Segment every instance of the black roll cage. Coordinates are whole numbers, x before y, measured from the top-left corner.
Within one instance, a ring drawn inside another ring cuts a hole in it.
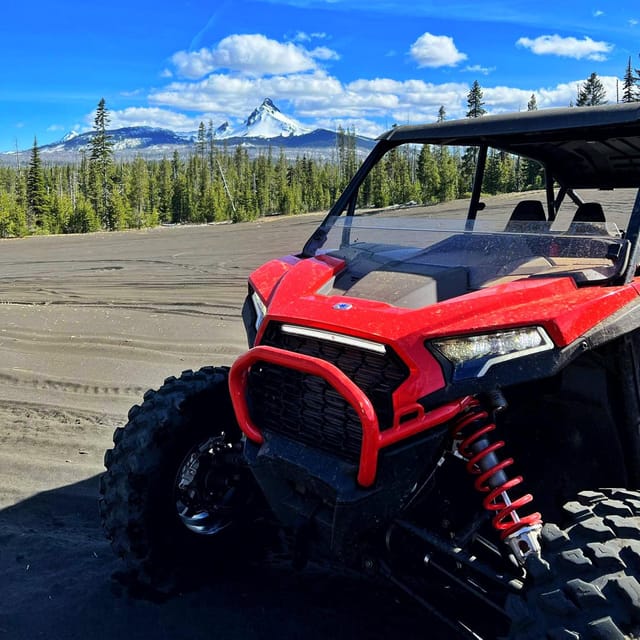
[[[395,127],[381,136],[325,218],[303,247],[302,257],[312,257],[321,246],[336,219],[344,213],[349,217],[354,216],[359,188],[371,170],[388,151],[403,144],[425,144],[441,146],[478,147],[475,175],[467,213],[466,229],[472,230],[479,211],[485,208],[480,197],[488,150],[492,148],[536,161],[544,168],[548,220],[553,221],[562,201],[568,196],[576,205],[584,202],[576,192],[577,188],[611,189],[618,187],[640,188],[640,105],[636,103],[590,107],[577,107],[505,114],[419,125]],[[636,197],[625,236],[631,246],[629,265],[621,276],[624,283],[630,282],[640,261],[640,189]]]

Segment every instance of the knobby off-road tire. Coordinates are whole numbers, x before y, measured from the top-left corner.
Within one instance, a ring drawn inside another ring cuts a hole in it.
[[[528,566],[530,583],[524,596],[510,596],[507,602],[507,609],[512,621],[509,640],[529,640],[569,638],[608,640],[627,638],[640,638],[640,574],[640,491],[622,490],[602,490],[581,492],[575,501],[567,503],[564,508],[569,518],[568,526],[562,529],[552,524],[545,525],[543,531],[543,562],[532,558]]]
[[[100,480],[100,510],[103,527],[116,554],[125,561],[127,584],[152,594],[168,594],[200,582],[213,572],[250,555],[262,542],[261,520],[266,511],[263,499],[248,469],[242,463],[241,433],[234,416],[227,385],[228,369],[207,367],[196,372],[186,371],[178,378],[168,378],[160,389],[146,393],[142,404],[131,408],[127,425],[114,432],[114,448],[105,453],[106,472]]]

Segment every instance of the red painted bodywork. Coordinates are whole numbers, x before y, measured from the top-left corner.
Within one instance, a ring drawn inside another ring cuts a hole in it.
[[[380,433],[377,416],[371,402],[359,387],[334,365],[323,360],[266,346],[259,346],[253,348],[235,362],[230,373],[229,383],[236,416],[245,433],[249,439],[259,444],[263,442],[263,436],[251,419],[244,391],[250,367],[258,362],[265,362],[296,369],[305,373],[323,378],[347,400],[359,416],[363,429],[359,469],[357,479],[360,485],[367,487],[373,484],[376,475],[379,450],[383,448],[423,431],[451,420],[467,406],[471,399],[467,398],[443,405],[432,411],[426,413],[420,404],[415,403],[412,409],[415,415],[412,419],[401,424],[397,423],[390,429]]]
[[[578,287],[570,277],[526,279],[490,287],[419,309],[398,308],[383,302],[343,296],[329,296],[318,293],[344,266],[343,261],[327,256],[303,259],[290,256],[264,264],[250,276],[250,284],[267,306],[269,311],[261,329],[271,320],[336,332],[389,345],[402,359],[411,373],[393,395],[395,421],[391,429],[381,434],[371,404],[361,390],[333,365],[322,360],[267,347],[255,347],[233,365],[230,380],[233,401],[241,428],[251,440],[260,443],[262,436],[250,419],[244,396],[246,374],[253,363],[266,361],[301,370],[324,378],[344,396],[360,416],[363,424],[363,443],[358,482],[367,487],[374,481],[379,450],[392,443],[447,421],[457,414],[466,398],[426,413],[416,401],[444,387],[445,379],[440,365],[425,347],[425,341],[433,338],[467,334],[476,334],[511,328],[537,325],[545,329],[557,347],[566,347],[599,323],[638,298],[640,287],[638,283],[613,287]],[[341,301],[352,305],[346,310],[335,307]],[[259,330],[256,341],[259,346],[262,334]]]

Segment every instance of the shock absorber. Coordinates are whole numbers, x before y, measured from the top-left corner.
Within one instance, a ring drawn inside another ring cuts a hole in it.
[[[513,458],[499,459],[497,452],[506,444],[501,439],[491,443],[489,435],[496,427],[488,411],[484,409],[480,401],[475,397],[470,399],[465,410],[458,417],[453,428],[454,448],[466,461],[466,468],[469,473],[477,476],[474,483],[475,488],[486,495],[483,499],[483,507],[494,514],[492,524],[502,539],[510,548],[519,564],[523,564],[530,554],[540,554],[539,538],[542,525],[541,514],[536,512],[522,517],[519,511],[533,500],[532,494],[525,494],[513,500],[508,493],[523,482],[522,475],[509,479],[505,470],[514,463]],[[494,394],[494,410],[507,407],[502,394]]]

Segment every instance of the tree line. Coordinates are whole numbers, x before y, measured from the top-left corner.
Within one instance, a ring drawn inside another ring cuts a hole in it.
[[[0,238],[42,233],[81,233],[102,230],[118,230],[172,224],[251,220],[263,216],[328,210],[359,166],[355,131],[339,129],[331,158],[320,159],[303,155],[293,159],[286,158],[284,151],[271,148],[252,157],[243,146],[227,149],[215,146],[211,129],[200,124],[194,151],[184,159],[175,152],[170,159],[151,160],[138,157],[131,161],[116,161],[108,129],[109,115],[103,99],[96,110],[93,135],[88,149],[78,164],[44,165],[35,139],[27,168],[0,167]],[[436,203],[460,197],[469,192],[473,174],[473,159],[452,149],[427,146],[394,149],[373,170],[359,192],[360,206],[381,206],[401,202]],[[540,186],[540,176],[510,156],[502,154],[489,159],[487,190],[494,193]],[[477,117],[484,112],[479,84],[469,92],[469,117]],[[445,109],[441,106],[438,119],[446,119]]]
[[[138,157],[131,161],[116,161],[108,128],[110,118],[105,102],[102,98],[96,109],[92,139],[78,164],[44,166],[35,138],[27,167],[0,167],[0,238],[42,233],[81,233],[102,230],[118,230],[171,224],[253,220],[261,216],[328,210],[359,165],[355,131],[337,129],[335,150],[327,160],[303,155],[292,160],[286,157],[284,151],[271,148],[252,157],[242,145],[229,150],[214,144],[213,127],[200,124],[194,151],[185,159],[177,153],[158,161]],[[471,190],[477,151],[471,148],[462,151],[425,145],[420,148],[413,146],[393,150],[372,171],[359,193],[359,206],[382,206],[399,202],[437,203],[464,196]],[[492,194],[540,188],[543,184],[543,170],[538,164],[493,150],[488,157],[483,190]],[[576,100],[571,106],[591,106],[607,102],[606,92],[596,73],[592,73],[577,89]],[[640,71],[633,68],[630,57],[623,81],[620,102],[640,102]],[[467,96],[467,118],[485,116],[482,86],[475,80]],[[537,110],[536,96],[532,94],[526,109]],[[440,106],[437,121],[446,119],[445,107]]]

